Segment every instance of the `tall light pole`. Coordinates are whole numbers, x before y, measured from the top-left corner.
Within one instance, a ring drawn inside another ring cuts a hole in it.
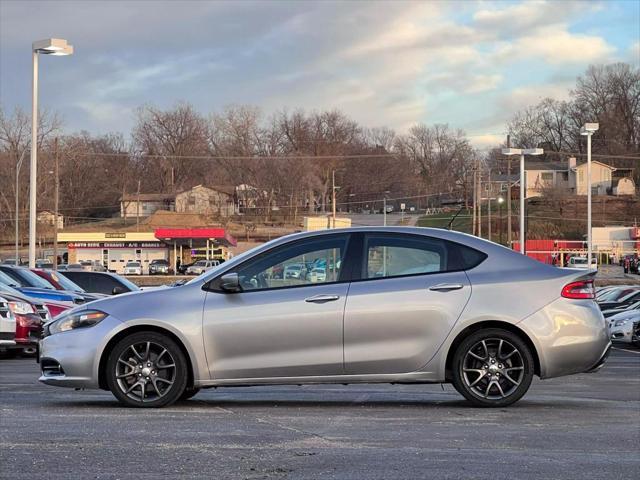
[[[19,175],[20,171],[27,149],[25,148],[22,153],[17,163],[16,168],[15,200],[15,265],[18,266],[20,262],[19,261]]]
[[[519,239],[520,247],[520,251],[524,256],[525,252],[525,245],[526,241],[525,236],[525,196],[526,190],[525,167],[525,155],[542,155],[545,150],[538,148],[528,149],[506,148],[501,150],[503,155],[520,155],[520,234]]]
[[[587,214],[587,264],[591,269],[592,261],[592,191],[591,168],[591,138],[594,132],[596,132],[599,128],[599,123],[586,123],[580,130],[581,135],[587,136]]]
[[[30,192],[29,215],[29,268],[35,268],[36,246],[36,216],[37,186],[37,152],[38,146],[37,142],[38,114],[38,64],[39,54],[44,54],[58,56],[64,56],[73,54],[73,46],[68,45],[67,40],[51,38],[37,41],[32,44],[32,61],[33,66],[32,89],[32,118],[31,141],[30,172]]]

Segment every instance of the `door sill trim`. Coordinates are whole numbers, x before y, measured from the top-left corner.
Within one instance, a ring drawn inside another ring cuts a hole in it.
[[[353,375],[316,376],[286,377],[249,378],[229,379],[200,380],[195,382],[196,387],[239,386],[272,385],[307,384],[334,384],[357,383],[439,383],[444,381],[444,379],[439,379],[434,372],[410,372],[412,373],[394,374],[375,374]]]

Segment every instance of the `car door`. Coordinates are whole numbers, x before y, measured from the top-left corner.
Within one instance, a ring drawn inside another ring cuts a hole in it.
[[[230,271],[238,274],[242,290],[234,293],[226,293],[216,289],[214,279],[206,296],[203,317],[203,329],[206,355],[212,377],[216,379],[291,377],[338,375],[343,373],[343,316],[348,287],[348,271],[343,260],[349,243],[349,234],[315,236],[292,242],[253,257]],[[287,265],[321,261],[331,259],[332,268],[323,280],[303,272],[299,278],[287,278],[284,274]]]
[[[360,277],[351,284],[345,309],[344,338],[345,374],[391,374],[417,371],[428,363],[453,327],[470,297],[471,289],[467,276],[458,266],[459,252],[452,248],[449,242],[424,236],[395,233],[370,233],[362,238]]]

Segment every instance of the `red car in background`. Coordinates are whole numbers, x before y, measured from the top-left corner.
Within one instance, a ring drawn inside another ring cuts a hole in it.
[[[37,342],[41,338],[43,325],[62,312],[70,308],[72,306],[55,302],[38,300],[27,297],[16,291],[10,287],[5,287],[0,290],[0,294],[7,302],[9,308],[16,319],[15,345],[11,346],[3,347],[3,349],[11,353],[16,353],[35,354],[37,347]]]

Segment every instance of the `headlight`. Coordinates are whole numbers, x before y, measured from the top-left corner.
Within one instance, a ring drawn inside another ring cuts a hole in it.
[[[34,309],[33,309],[32,305],[26,302],[18,301],[12,301],[8,303],[8,304],[11,311],[15,314],[23,315],[26,314],[30,314],[35,313]]]
[[[91,327],[97,324],[104,319],[107,315],[106,313],[96,310],[85,310],[83,311],[77,312],[63,316],[49,325],[48,329],[50,335],[74,329]]]
[[[614,326],[617,327],[624,326],[629,319],[623,319],[615,322]]]

